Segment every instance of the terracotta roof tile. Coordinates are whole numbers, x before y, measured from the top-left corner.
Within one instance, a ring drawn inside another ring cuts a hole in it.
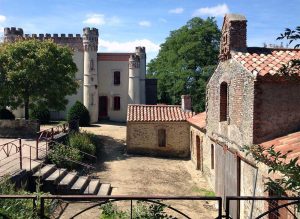
[[[190,123],[201,129],[206,129],[206,112],[201,112],[203,113],[200,113],[186,120]]]
[[[175,105],[155,105],[129,104],[128,107],[127,117],[127,121],[132,122],[136,121],[137,122],[147,122],[170,121],[175,121],[173,122],[180,121],[185,121],[189,118],[195,115],[193,112],[186,112],[182,111],[181,106]]]
[[[261,143],[260,145],[266,148],[268,148],[274,145],[274,150],[276,151],[280,151],[281,153],[285,153],[288,151],[292,151],[288,156],[287,163],[288,161],[288,160],[292,158],[299,157],[298,163],[300,166],[300,131],[298,132],[292,133],[288,135],[284,136],[265,142]]]
[[[300,59],[300,49],[289,49],[267,48],[262,48],[248,47],[246,52],[232,52],[232,56],[236,61],[240,62],[242,66],[251,72],[263,76],[268,74],[273,75],[279,73],[280,68],[285,64],[294,59]],[[296,74],[300,76],[300,72],[296,70]]]

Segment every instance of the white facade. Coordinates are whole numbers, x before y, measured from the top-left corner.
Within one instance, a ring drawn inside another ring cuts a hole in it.
[[[133,48],[133,53],[98,53],[98,29],[94,28],[84,28],[82,38],[78,33],[74,36],[71,34],[66,35],[62,34],[45,35],[41,34],[24,35],[22,28],[4,28],[4,41],[9,42],[13,41],[17,38],[22,38],[53,39],[57,44],[70,46],[73,50],[73,60],[77,67],[76,79],[80,85],[76,94],[67,97],[68,101],[65,111],[56,112],[51,110],[51,115],[52,119],[58,120],[67,118],[67,113],[70,108],[77,101],[82,102],[89,111],[92,123],[102,119],[107,119],[120,122],[125,122],[127,114],[127,105],[130,103],[145,104],[145,96],[146,58],[145,47],[139,47]],[[24,110],[20,109],[13,112],[18,117],[23,117]],[[130,75],[134,77],[134,83],[130,83]],[[133,64],[130,59],[134,58],[134,68],[130,68]]]

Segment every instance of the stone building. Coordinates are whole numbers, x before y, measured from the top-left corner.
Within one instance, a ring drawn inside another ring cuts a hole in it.
[[[300,123],[300,83],[299,70],[292,70],[287,73],[281,73],[280,69],[284,65],[288,65],[292,59],[300,59],[300,50],[295,49],[247,47],[246,32],[247,20],[243,15],[227,14],[224,19],[220,50],[219,63],[207,86],[206,112],[189,119],[191,125],[190,132],[192,158],[195,162],[195,167],[201,170],[218,196],[265,196],[271,194],[265,191],[264,183],[267,175],[267,165],[256,165],[250,157],[245,155],[241,150],[244,145],[260,144],[266,146],[276,145],[276,150],[286,151],[290,149],[295,150],[291,157],[300,156],[295,152],[298,152]],[[269,208],[267,203],[246,201],[239,203],[231,203],[230,213],[232,217],[251,218]],[[281,218],[289,218],[287,211],[280,211]]]
[[[136,104],[128,106],[127,125],[127,150],[129,153],[146,154],[155,156],[176,157],[184,158],[189,157],[190,153],[189,144],[189,125],[186,120],[194,115],[191,111],[191,101],[190,96],[182,96],[182,106],[172,105],[138,105]]]
[[[146,74],[146,52],[145,47],[136,47],[134,53],[98,53],[98,40],[99,36],[98,29],[94,28],[83,28],[83,35],[77,34],[74,37],[73,34],[61,34],[60,36],[57,34],[31,34],[24,34],[22,28],[11,28],[4,28],[4,42],[12,42],[16,39],[29,39],[33,38],[41,40],[51,39],[56,43],[60,45],[65,45],[71,47],[73,51],[73,59],[78,69],[76,77],[80,85],[76,94],[68,97],[68,104],[65,111],[57,112],[51,111],[52,119],[65,119],[68,110],[77,100],[83,103],[89,111],[91,118],[91,122],[95,122],[106,117],[114,121],[126,121],[127,109],[127,104],[156,104],[156,93],[152,92],[156,90],[156,81],[152,79],[149,84],[145,78]],[[14,113],[19,117],[24,117],[22,108]],[[148,89],[152,95],[145,97]]]

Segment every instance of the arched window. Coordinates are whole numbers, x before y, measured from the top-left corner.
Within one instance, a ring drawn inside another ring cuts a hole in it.
[[[226,82],[222,82],[220,86],[220,122],[225,121],[227,121],[228,111],[228,87]]]
[[[214,158],[215,154],[214,156],[215,152],[214,154],[215,150],[214,152],[214,146],[215,145],[211,144],[211,169],[214,169]]]
[[[114,85],[120,85],[120,71],[114,71]]]
[[[159,147],[166,147],[166,130],[164,129],[159,129],[158,132],[158,143]]]

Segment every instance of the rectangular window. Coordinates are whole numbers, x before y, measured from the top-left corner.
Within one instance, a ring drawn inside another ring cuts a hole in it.
[[[114,74],[114,85],[120,85],[120,71],[115,71]]]
[[[114,99],[114,110],[116,111],[120,110],[120,97],[119,96],[115,96]]]
[[[159,147],[166,147],[166,130],[164,129],[159,129],[158,132],[158,143]]]

